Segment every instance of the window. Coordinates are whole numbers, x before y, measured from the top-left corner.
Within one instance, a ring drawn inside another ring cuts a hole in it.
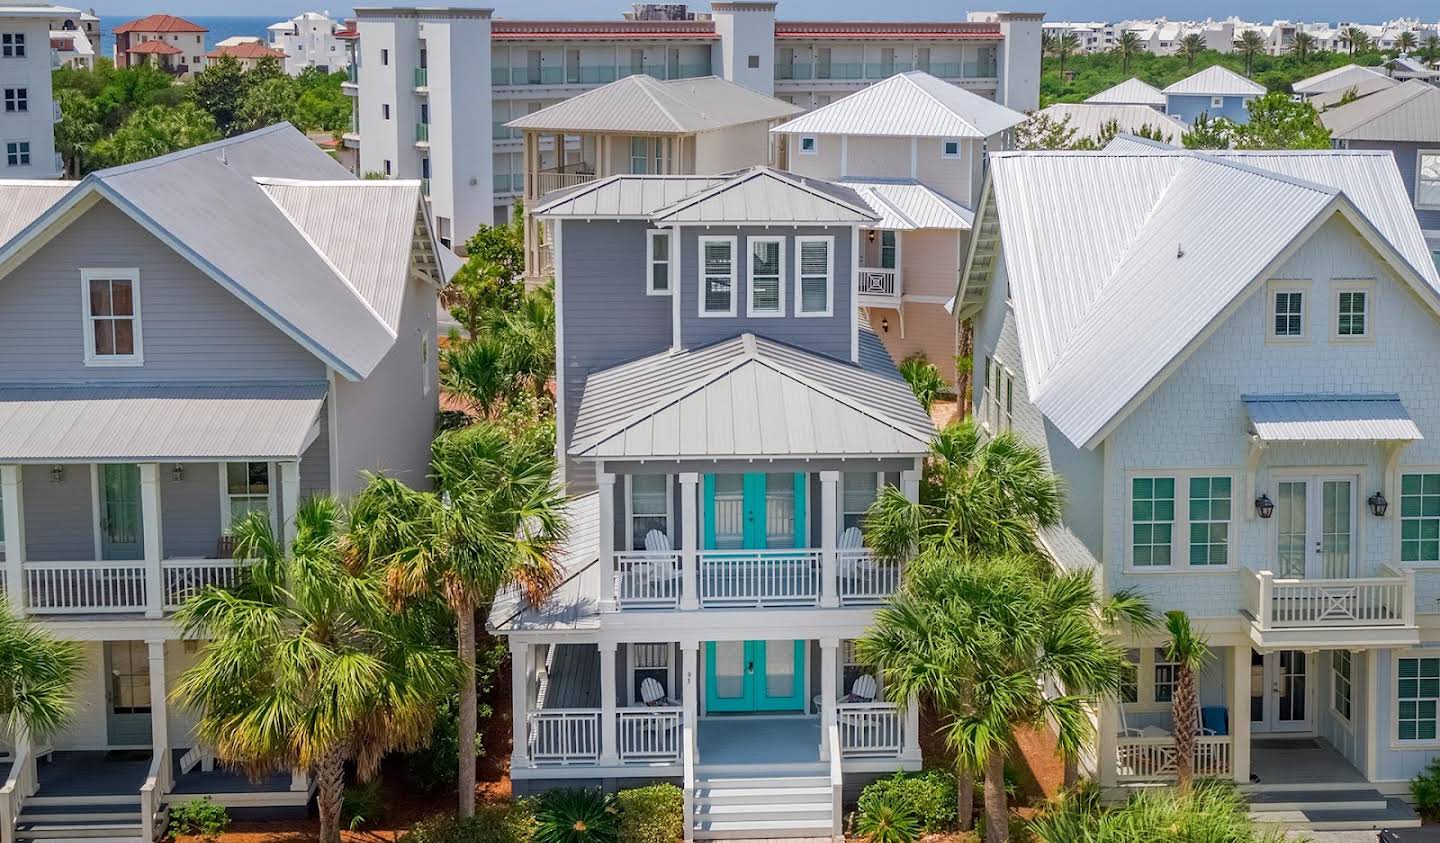
[[[1153,703],[1168,703],[1172,702],[1174,690],[1177,680],[1178,664],[1167,660],[1165,649],[1157,647],[1154,651],[1154,668]]]
[[[390,159],[385,159],[383,162],[383,169],[384,175],[388,177],[392,175],[392,163]]]
[[[673,698],[671,677],[672,645],[665,643],[635,643],[630,645],[630,650],[632,669],[632,693],[634,703],[643,703],[641,687],[646,679],[653,679],[660,684],[665,693],[665,698]]]
[[[1397,736],[1399,740],[1434,740],[1437,736],[1437,702],[1440,698],[1440,658],[1411,658],[1398,658],[1397,669]]]
[[[997,433],[1011,428],[1013,421],[1013,373],[996,359],[987,358],[991,370],[987,376],[988,413],[987,420],[992,432]]]
[[[1335,712],[1347,721],[1351,721],[1352,707],[1352,654],[1347,650],[1335,650],[1330,653],[1333,676],[1332,684],[1333,688],[1332,706]]]
[[[0,57],[7,58],[25,58],[26,52],[25,33],[0,33]]]
[[[6,160],[7,166],[28,166],[31,162],[29,141],[8,141],[6,145]]]
[[[1175,516],[1175,477],[1134,477],[1131,482],[1131,565],[1139,567],[1170,566]]]
[[[645,138],[631,138],[631,165],[630,174],[648,174],[650,146],[649,140]]]
[[[841,671],[840,684],[841,682],[840,695],[845,696],[850,695],[856,681],[860,676],[869,675],[877,680],[877,692],[881,677],[873,667],[862,664],[857,656],[854,639],[841,639],[838,656]]]
[[[947,139],[942,141],[941,150],[941,157],[948,159],[957,159],[961,157],[961,145],[959,140]]]
[[[747,56],[747,67],[751,69],[756,69],[760,67],[760,55],[752,54]]]
[[[1210,477],[1190,477],[1188,506],[1189,528],[1189,565],[1196,566],[1228,564],[1228,540],[1232,507],[1231,480],[1228,476]]]
[[[749,237],[748,242],[748,260],[749,296],[746,315],[754,317],[784,316],[784,237]]]
[[[1126,649],[1125,657],[1127,663],[1123,666],[1118,698],[1121,703],[1136,703],[1139,699],[1139,672],[1141,660],[1141,651],[1137,648]]]
[[[1440,150],[1420,150],[1418,153],[1415,197],[1413,202],[1417,208],[1440,208]]]
[[[1306,334],[1304,314],[1305,292],[1297,289],[1277,289],[1272,292],[1271,302],[1272,308],[1272,338],[1303,338]]]
[[[26,88],[21,87],[15,88],[8,87],[4,89],[4,110],[7,112],[28,112],[28,92]]]
[[[700,317],[736,316],[735,294],[736,270],[734,257],[737,243],[736,237],[700,237],[698,241],[702,266],[700,282]]]
[[[650,295],[668,295],[670,291],[670,233],[662,230],[652,230],[647,232],[647,271],[646,292]]]
[[[873,472],[846,472],[842,475],[841,504],[841,531],[854,527],[860,527],[865,513],[877,497],[879,484],[877,474]]]
[[[669,537],[671,533],[671,498],[668,475],[626,475],[627,500],[632,550],[645,550],[645,537],[651,530],[657,530]]]
[[[818,151],[818,138],[811,136],[802,136],[799,140],[799,153],[802,155],[815,155]]]
[[[1335,284],[1334,303],[1335,320],[1334,325],[1334,338],[1338,340],[1355,340],[1366,339],[1370,336],[1369,303],[1372,286],[1367,282],[1343,282]]]
[[[381,56],[381,62],[382,66],[388,66],[389,53],[388,49],[382,48],[380,52]]]
[[[130,269],[121,270],[83,269],[81,273],[85,329],[84,349],[86,365],[137,365],[142,362],[140,308],[138,288],[138,270]]]
[[[797,276],[795,309],[797,316],[830,316],[833,311],[833,293],[831,284],[833,256],[833,236],[819,237],[795,237],[796,249]]]
[[[1221,109],[1224,105],[1224,101],[1223,97],[1217,96],[1213,96],[1210,103],[1212,108]]]
[[[270,498],[270,468],[267,462],[234,462],[225,464],[224,483],[222,503],[223,530],[228,534],[233,526],[254,512],[260,512],[268,517],[271,511]]]
[[[1440,473],[1402,474],[1401,481],[1400,516],[1401,536],[1401,562],[1430,563],[1440,562]]]

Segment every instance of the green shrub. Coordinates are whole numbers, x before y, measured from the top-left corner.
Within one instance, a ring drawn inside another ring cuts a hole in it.
[[[618,829],[620,839],[626,843],[673,843],[683,837],[684,801],[683,791],[675,785],[663,783],[649,786],[623,790],[616,794],[616,804],[619,812]]]
[[[385,809],[379,779],[373,780],[346,788],[343,793],[341,809],[341,822],[353,831],[382,819]]]
[[[169,838],[175,840],[183,836],[197,836],[204,841],[213,841],[218,839],[228,826],[230,821],[226,808],[207,796],[173,806],[169,813]]]
[[[407,785],[431,794],[454,791],[457,785],[459,740],[458,719],[459,705],[457,693],[440,702],[429,739],[424,746],[406,756]],[[490,694],[499,668],[508,651],[504,644],[494,639],[482,638],[477,645],[476,679],[478,704],[477,715],[481,723],[493,715],[493,707],[486,701]],[[477,730],[474,749],[477,757],[484,756],[483,734]]]
[[[1286,839],[1284,828],[1260,828],[1249,816],[1247,802],[1229,783],[1208,781],[1196,784],[1187,795],[1172,788],[1160,788],[1141,791],[1123,805],[1107,810],[1100,805],[1098,787],[1083,787],[1052,802],[1026,825],[1036,843],[1074,843],[1081,840],[1132,840],[1150,843],[1189,843],[1202,840],[1212,843],[1280,843]]]
[[[1411,794],[1417,811],[1428,820],[1440,820],[1440,759],[1435,759],[1420,773],[1410,783]]]
[[[882,806],[906,806],[913,815],[922,834],[938,833],[949,829],[955,824],[956,798],[955,780],[953,774],[944,770],[926,770],[919,772],[901,772],[889,777],[872,782],[863,789],[857,803],[858,818],[862,818],[868,813],[873,813]]]
[[[916,352],[902,361],[898,366],[898,370],[907,382],[924,409],[929,412],[934,401],[947,390],[947,386],[937,367],[931,363],[923,352]]]
[[[535,837],[536,843],[618,843],[618,817],[613,798],[596,789],[582,790],[553,790],[540,798],[536,815],[538,824]]]
[[[885,799],[875,800],[857,816],[856,830],[869,843],[916,843],[920,837],[919,821],[911,807],[901,802],[893,801],[894,792],[886,793]]]
[[[438,815],[422,820],[401,837],[399,843],[532,843],[535,838],[535,820],[532,804],[528,800],[511,804],[481,804],[476,806],[475,816],[461,821],[452,815]]]

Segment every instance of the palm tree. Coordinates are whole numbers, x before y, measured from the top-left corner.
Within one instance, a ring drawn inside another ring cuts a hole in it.
[[[241,584],[231,590],[208,588],[186,601],[175,617],[187,636],[207,640],[198,663],[181,675],[173,693],[177,700],[200,713],[194,731],[224,760],[254,775],[288,767],[314,771],[322,843],[338,843],[345,765],[353,761],[359,779],[371,777],[388,751],[417,749],[430,736],[437,701],[453,687],[460,669],[449,649],[430,645],[421,634],[413,613],[393,613],[385,600],[383,571],[358,558],[346,533],[346,512],[331,498],[312,498],[301,505],[295,515],[296,536],[288,556],[264,516],[254,515],[235,527],[236,554],[254,560]]]
[[[1181,39],[1178,52],[1186,59],[1188,69],[1193,69],[1195,61],[1207,48],[1204,37],[1197,33],[1191,33]]]
[[[1423,49],[1424,59],[1428,62],[1434,62],[1440,58],[1440,35],[1433,34],[1426,37]]]
[[[1255,57],[1264,53],[1265,45],[1263,37],[1256,30],[1245,30],[1236,43],[1236,51],[1243,57],[1245,64],[1245,73],[1247,77],[1251,76],[1253,69],[1253,62]]]
[[[1053,722],[1062,754],[1076,758],[1093,733],[1088,707],[1118,695],[1126,664],[1123,649],[1108,637],[1104,619],[1119,612],[1141,619],[1149,616],[1148,607],[1131,593],[1120,595],[1121,607],[1111,612],[1103,603],[1090,572],[1038,573],[1034,559],[1022,554],[959,556],[939,549],[916,558],[898,595],[876,614],[875,623],[856,644],[861,663],[876,666],[887,698],[904,706],[913,698],[925,701],[939,716],[946,743],[956,756],[958,809],[963,828],[969,824],[968,784],[976,772],[983,772],[987,842],[998,843],[1008,840],[1009,807],[1004,784],[1004,765],[1018,727],[1043,728]],[[1049,696],[1044,689],[1059,686],[1065,693]]]
[[[1046,52],[1058,59],[1059,72],[1063,77],[1065,69],[1065,63],[1068,57],[1079,51],[1080,47],[1079,38],[1074,34],[1069,32],[1058,35],[1048,35],[1048,42],[1045,46]]]
[[[74,686],[85,661],[76,642],[57,639],[34,623],[0,611],[0,705],[0,727],[13,736],[27,735],[31,740],[42,740],[51,736],[67,723],[74,711],[75,701]]]
[[[1291,54],[1301,63],[1308,61],[1311,56],[1315,51],[1316,43],[1314,36],[1306,32],[1301,31],[1296,33],[1290,48]]]
[[[476,335],[469,340],[454,335],[440,353],[440,381],[446,392],[468,401],[478,416],[495,419],[522,403],[526,412],[534,408],[515,399],[528,395],[546,411],[550,403],[549,383],[556,373],[554,284],[547,284],[524,294],[512,309],[491,309],[480,318]]]
[[[1407,54],[1414,50],[1418,44],[1418,38],[1415,32],[1411,30],[1405,30],[1398,35],[1396,41],[1396,46],[1399,52],[1403,54]]]
[[[1365,31],[1355,25],[1344,29],[1341,33],[1341,40],[1347,44],[1349,54],[1353,56],[1356,52],[1363,52],[1370,47],[1371,39]]]
[[[476,707],[475,671],[476,615],[504,585],[517,584],[533,603],[542,600],[556,584],[557,572],[552,560],[566,536],[563,489],[554,479],[553,441],[540,434],[513,438],[498,426],[484,423],[439,435],[432,445],[431,469],[437,492],[416,491],[389,477],[372,475],[353,505],[354,532],[362,557],[386,564],[388,588],[393,599],[400,601],[438,596],[455,616],[458,652],[461,659],[459,745],[466,749],[459,758],[459,813],[463,818],[474,814]]]
[[[1143,47],[1139,38],[1133,31],[1125,31],[1118,40],[1115,49],[1120,55],[1122,59],[1122,70],[1128,74],[1132,58],[1141,52]]]
[[[1172,722],[1175,738],[1177,787],[1184,790],[1189,788],[1193,775],[1196,732],[1199,721],[1199,708],[1196,678],[1210,657],[1210,651],[1203,637],[1193,630],[1188,616],[1181,610],[1172,610],[1165,614],[1164,627],[1169,637],[1164,649],[1167,662],[1174,663],[1176,672],[1172,694]]]

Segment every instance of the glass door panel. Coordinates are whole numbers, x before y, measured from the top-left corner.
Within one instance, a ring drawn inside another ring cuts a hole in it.
[[[101,551],[103,560],[133,560],[142,558],[143,554],[140,509],[140,491],[139,468],[133,464],[108,464],[100,466],[101,486]]]
[[[710,533],[708,547],[718,549],[738,549],[746,546],[745,537],[746,518],[745,505],[745,474],[717,474],[708,478],[711,482],[711,496],[710,500],[713,516],[710,520]]]
[[[770,548],[792,548],[797,546],[797,485],[794,474],[773,474],[764,474],[765,547]]]
[[[1353,491],[1352,480],[1321,480],[1320,547],[1321,577],[1329,578],[1347,578],[1352,576],[1352,547]]]
[[[752,711],[754,701],[751,678],[753,671],[753,642],[737,641],[707,642],[707,680],[706,684],[707,706],[708,711]]]
[[[1275,731],[1303,731],[1309,727],[1307,699],[1307,655],[1301,650],[1284,650],[1272,655],[1275,662],[1275,676],[1273,690],[1275,697],[1275,719],[1272,725]]]
[[[1278,534],[1275,575],[1280,578],[1302,578],[1306,576],[1307,546],[1306,540],[1307,504],[1307,481],[1282,481],[1277,484],[1276,518]]]

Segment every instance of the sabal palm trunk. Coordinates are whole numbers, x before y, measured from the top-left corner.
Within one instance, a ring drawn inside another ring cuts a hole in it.
[[[1193,764],[1195,752],[1196,726],[1198,719],[1195,675],[1192,666],[1182,663],[1177,666],[1176,681],[1172,701],[1172,716],[1175,739],[1177,786],[1183,790],[1189,788],[1194,775]]]
[[[956,804],[958,825],[961,831],[968,831],[973,827],[974,809],[974,775],[964,767],[956,766]]]
[[[316,776],[317,791],[316,798],[320,829],[320,843],[340,843],[340,818],[344,788],[344,754],[337,749],[325,756],[317,765]]]
[[[985,763],[984,780],[984,798],[986,818],[986,843],[1006,843],[1009,839],[1009,811],[1004,779],[1004,756],[998,752],[991,752]]]
[[[475,743],[477,728],[477,699],[475,678],[476,652],[475,609],[468,605],[457,611],[458,654],[463,666],[459,699],[458,744],[458,815],[463,818],[473,817],[475,806],[476,766]]]

